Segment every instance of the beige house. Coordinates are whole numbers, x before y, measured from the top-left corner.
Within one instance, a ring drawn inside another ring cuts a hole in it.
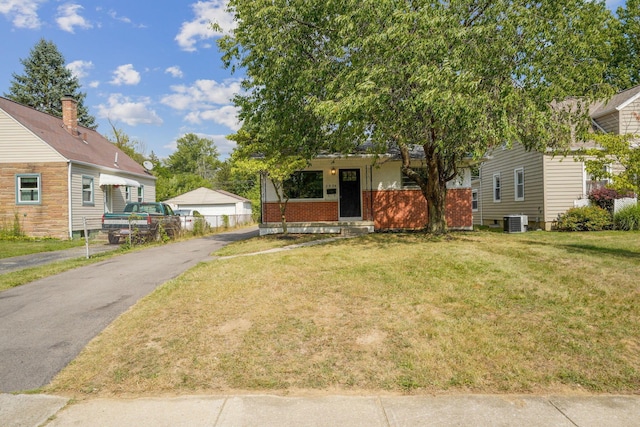
[[[474,225],[485,225],[505,228],[505,222],[523,221],[528,229],[551,230],[559,215],[576,206],[584,205],[591,189],[605,182],[596,182],[587,174],[583,162],[576,161],[573,156],[555,156],[551,153],[527,152],[522,145],[514,144],[510,150],[499,146],[487,154],[489,159],[480,166],[479,175],[472,178],[472,205]],[[640,134],[640,85],[615,95],[609,102],[593,105],[591,116],[594,129],[603,132],[619,134]],[[612,165],[614,174],[616,166]]]
[[[77,125],[77,102],[71,98],[63,98],[63,115],[62,119],[0,97],[0,228],[12,227],[17,222],[24,233],[30,236],[65,238],[78,237],[101,229],[101,215],[106,212],[116,212],[122,210],[127,201],[155,201],[155,178],[144,168],[96,131]]]

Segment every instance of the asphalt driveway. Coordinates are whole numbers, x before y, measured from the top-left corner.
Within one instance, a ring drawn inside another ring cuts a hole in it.
[[[159,246],[114,257],[105,261],[69,271],[8,290],[0,293],[0,392],[13,392],[31,390],[45,385],[62,369],[79,354],[86,344],[122,313],[161,284],[177,276],[202,261],[211,260],[210,253],[231,242],[257,236],[257,226],[190,240]]]

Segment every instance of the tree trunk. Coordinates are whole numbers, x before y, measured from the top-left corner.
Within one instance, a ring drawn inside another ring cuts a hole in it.
[[[288,233],[286,217],[286,202],[284,203],[280,202],[279,205],[281,216],[281,223],[283,231],[283,235],[289,234]]]
[[[447,192],[446,181],[444,177],[443,165],[440,156],[433,150],[429,150],[425,145],[425,149],[427,168],[427,176],[426,183],[421,186],[423,194],[427,202],[428,220],[426,227],[427,232],[434,234],[443,234],[447,232],[446,209],[446,198]]]

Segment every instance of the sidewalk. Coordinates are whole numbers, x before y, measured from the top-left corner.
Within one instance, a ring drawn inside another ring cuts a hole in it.
[[[16,395],[0,394],[0,425],[7,427],[34,427],[43,425],[49,427],[84,426],[108,427],[133,426],[194,426],[261,426],[265,427],[312,426],[348,426],[352,427],[403,426],[563,426],[569,427],[636,426],[640,425],[640,396],[564,396],[498,395],[387,396],[351,396],[285,397],[265,395],[209,396],[190,396],[165,398],[111,399],[93,399],[76,402],[61,397],[41,395]]]

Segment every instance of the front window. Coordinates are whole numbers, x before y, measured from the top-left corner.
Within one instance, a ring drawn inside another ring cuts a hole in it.
[[[515,195],[515,201],[524,201],[525,198],[524,193],[525,188],[524,179],[524,168],[514,169]]]
[[[41,178],[39,174],[25,174],[16,176],[16,198],[17,204],[40,204],[41,200]]]
[[[289,179],[284,182],[284,193],[291,199],[319,199],[323,198],[323,171],[297,171]]]
[[[141,186],[137,188],[137,201],[139,202],[143,202],[144,200],[144,186],[141,185]]]
[[[131,198],[132,188],[133,187],[127,186],[125,188],[125,198],[126,202],[131,202]]]
[[[82,176],[82,199],[83,205],[94,205],[94,181],[93,177],[87,176]]]
[[[416,181],[408,177],[403,173],[401,173],[402,181],[401,179],[402,188],[411,188],[416,189],[420,188]],[[420,175],[426,180],[427,172],[426,167],[411,167],[410,169]]]
[[[500,174],[494,174],[493,177],[493,201],[496,202],[500,202],[501,200],[501,178]]]
[[[476,189],[472,190],[472,211],[478,211],[478,190],[474,190]]]

